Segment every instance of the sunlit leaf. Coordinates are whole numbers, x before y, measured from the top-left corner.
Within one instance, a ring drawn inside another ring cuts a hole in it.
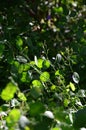
[[[26,82],[27,76],[27,72],[23,72],[21,77],[21,81],[24,82]]]
[[[20,64],[18,61],[13,61],[13,65],[17,68],[19,68]]]
[[[56,89],[56,85],[52,85],[51,88],[51,90],[55,90]]]
[[[24,94],[20,92],[19,91],[18,96],[21,101],[26,101],[27,100]]]
[[[35,65],[35,61],[30,61],[30,65],[33,66]]]
[[[20,110],[16,109],[13,109],[13,111],[12,109],[6,119],[8,127],[9,126],[10,127],[15,126],[18,121],[19,121],[20,115]]]
[[[30,69],[30,65],[31,64],[27,63],[23,65],[23,71],[28,71]]]
[[[30,127],[26,126],[25,127],[24,129],[27,130],[31,130]]]
[[[43,88],[43,87],[40,81],[36,80],[33,80],[32,83],[31,91],[30,91],[32,96],[35,98],[38,98],[41,94],[42,96]]]
[[[11,83],[8,83],[6,87],[5,87],[1,93],[1,97],[2,99],[7,101],[12,99],[13,98],[15,93],[16,93],[17,89],[17,86],[10,82]]]
[[[40,80],[44,82],[45,82],[49,81],[50,77],[50,74],[47,72],[43,72],[40,76]]]
[[[22,72],[21,76],[21,80],[20,78],[21,82],[25,83],[25,82],[29,83],[30,82],[32,77],[31,73],[27,72]]]
[[[58,127],[54,127],[56,128],[52,128],[51,130],[62,130]]]
[[[67,98],[65,99],[64,100],[64,106],[67,107],[68,107],[68,106],[70,102]]]
[[[21,64],[18,69],[18,73],[22,73],[24,70],[24,66],[25,65]]]
[[[37,67],[41,69],[43,67],[42,63],[43,65],[43,59],[38,59],[38,62]]]
[[[55,73],[55,76],[59,76],[60,75],[60,71],[58,69]]]
[[[69,85],[72,91],[75,91],[75,86],[71,81]]]
[[[23,39],[22,41],[21,37],[18,37],[16,41],[16,45],[19,47],[23,45]]]
[[[53,9],[55,13],[59,13],[59,14],[63,13],[63,8],[61,7],[54,7],[54,9]]]
[[[43,68],[46,69],[50,67],[50,61],[48,60],[44,60],[43,63]]]

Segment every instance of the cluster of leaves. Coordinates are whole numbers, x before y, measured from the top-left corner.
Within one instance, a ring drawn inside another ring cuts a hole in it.
[[[3,0],[0,5],[0,84],[1,82],[0,91],[0,129],[5,130],[82,130],[86,128],[86,109],[85,105],[86,101],[86,88],[85,90],[86,82],[86,76],[85,72],[86,68],[86,10],[86,4],[85,0],[68,0],[23,0]]]

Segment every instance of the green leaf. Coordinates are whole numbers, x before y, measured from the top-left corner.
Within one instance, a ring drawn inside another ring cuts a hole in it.
[[[47,72],[43,72],[40,76],[40,80],[44,82],[46,82],[50,80],[50,74]]]
[[[43,90],[43,86],[40,81],[36,80],[33,80],[32,83],[31,91],[30,91],[32,96],[35,98],[37,98],[42,94]]]
[[[64,110],[63,112],[63,108],[59,107],[58,108],[54,110],[55,119],[56,119],[60,122],[67,122],[66,115],[67,117],[67,114]]]
[[[38,87],[38,88],[42,87],[42,85],[40,81],[38,80],[33,80],[32,83],[33,87]]]
[[[21,82],[26,83],[24,82],[29,83],[31,81],[32,77],[31,73],[27,72],[22,72],[21,76],[21,80],[20,78]]]
[[[30,91],[31,96],[35,99],[36,99],[42,95],[42,93],[41,89],[40,89],[36,87],[32,87]]]
[[[22,41],[21,37],[18,37],[16,41],[16,45],[19,47],[21,47],[23,44],[23,39]]]
[[[54,127],[56,128],[52,128],[51,130],[62,130],[58,127]]]
[[[42,67],[43,69],[43,64],[42,66],[43,62],[43,59],[38,59],[38,62],[37,67],[41,69]]]
[[[70,102],[68,99],[64,99],[64,106],[67,107],[68,107],[68,106]]]
[[[17,86],[10,82],[11,83],[8,83],[6,87],[2,90],[1,95],[1,97],[2,99],[7,101],[12,99],[13,98],[15,93],[16,93],[17,89]]]
[[[30,65],[33,66],[35,65],[35,61],[30,61]]]
[[[13,61],[13,65],[18,69],[20,67],[20,63],[17,61]]]
[[[19,92],[18,95],[19,99],[22,101],[26,101],[27,100],[24,94],[24,93]]]
[[[23,72],[21,76],[21,82],[26,82],[27,78],[27,72]]]
[[[30,64],[28,63],[24,64],[23,65],[23,71],[28,71],[30,68]]]
[[[18,69],[18,73],[22,73],[24,70],[24,66],[25,65],[21,64]]]
[[[59,70],[58,69],[55,73],[55,76],[57,76],[61,75]]]
[[[59,13],[59,14],[63,13],[63,8],[61,7],[54,7],[54,9],[53,9],[55,13]]]
[[[43,63],[43,67],[44,69],[48,69],[50,66],[50,61],[48,60],[44,60]]]
[[[1,57],[5,48],[4,44],[0,44],[0,57]]]
[[[82,109],[77,111],[75,114],[74,123],[73,124],[75,128],[79,128],[86,127],[86,107]]]
[[[30,106],[30,115],[33,116],[37,116],[41,114],[42,113],[44,113],[45,109],[44,105],[40,102],[38,101],[34,103],[31,103]]]
[[[20,116],[20,111],[17,109],[13,109],[13,111],[12,109],[6,119],[7,123],[8,128],[9,127],[12,127],[16,125],[16,124],[19,120]]]
[[[52,85],[51,88],[51,90],[55,90],[56,89],[56,85]]]
[[[75,91],[75,86],[71,81],[69,85],[72,91]]]

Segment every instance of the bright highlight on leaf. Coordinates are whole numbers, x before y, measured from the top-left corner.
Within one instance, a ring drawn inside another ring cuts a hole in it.
[[[36,80],[33,80],[32,82],[33,88],[35,88],[40,92],[44,91],[43,90],[43,86],[40,81]]]
[[[54,127],[56,128],[52,128],[51,130],[62,130],[58,127]]]
[[[11,127],[15,125],[15,122],[16,124],[19,120],[20,116],[20,111],[18,109],[15,109],[11,110],[7,118],[6,117],[7,124],[10,128]]]
[[[23,72],[21,78],[21,82],[26,82],[27,78],[27,72]]]
[[[69,84],[72,91],[75,91],[75,87],[73,83],[71,81],[70,84]]]
[[[53,9],[55,13],[59,13],[59,14],[63,13],[63,8],[61,7],[56,8],[58,7],[54,7],[54,9]]]
[[[38,98],[41,94],[42,96],[43,88],[43,87],[40,81],[38,80],[33,80],[32,82],[31,91],[30,91],[32,96],[35,98]]]
[[[56,89],[56,85],[52,85],[51,88],[51,90],[55,90]]]
[[[55,76],[59,76],[60,74],[59,70],[58,69],[55,73]]]
[[[16,93],[17,89],[17,86],[10,82],[11,83],[8,83],[5,89],[4,88],[1,94],[1,97],[2,99],[7,101],[12,99],[13,98],[15,93]]]
[[[27,64],[20,64],[19,69],[18,67],[18,71],[21,75],[21,73],[29,71],[27,72],[29,72],[30,67],[29,63],[25,63]]]
[[[37,87],[38,88],[42,87],[42,86],[41,82],[37,80],[33,80],[32,83],[33,87]]]
[[[68,107],[69,101],[68,99],[64,99],[64,106],[67,107]]]
[[[37,67],[41,69],[43,67],[42,63],[43,65],[43,59],[38,59],[38,62]]]
[[[79,74],[76,72],[74,72],[72,76],[74,82],[78,84],[80,79]]]
[[[75,117],[73,124],[73,126],[77,129],[84,127],[86,128],[86,107],[85,107],[82,109],[78,110],[75,114],[74,119]]]
[[[23,45],[23,41],[19,36],[16,41],[16,45],[19,47]]]
[[[43,68],[45,68],[46,69],[50,67],[50,61],[48,60],[44,60],[43,64]]]
[[[27,100],[24,94],[20,92],[19,91],[18,96],[21,101],[26,101]]]
[[[49,81],[50,77],[50,74],[47,72],[43,72],[40,76],[40,80],[44,82],[45,82]]]
[[[37,67],[41,69],[41,68],[46,69],[50,67],[50,61],[49,60],[45,60],[40,58],[41,59],[37,59],[36,55],[34,58],[35,63],[37,66]]]
[[[45,111],[44,115],[48,117],[49,118],[54,119],[54,116],[52,112],[50,111]]]

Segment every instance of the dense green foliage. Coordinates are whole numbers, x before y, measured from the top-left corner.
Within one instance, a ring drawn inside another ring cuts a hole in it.
[[[0,129],[3,130],[82,130],[83,127],[86,128],[86,109],[85,105],[86,101],[86,64],[86,1],[84,0],[2,0],[0,3]]]

